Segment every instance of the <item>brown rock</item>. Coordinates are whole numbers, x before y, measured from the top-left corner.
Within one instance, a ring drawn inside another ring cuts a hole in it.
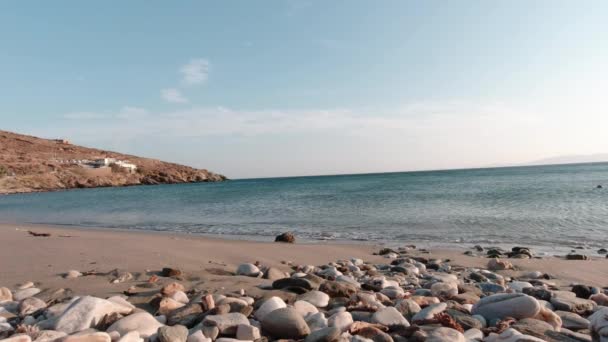
[[[295,236],[293,233],[287,232],[279,235],[275,238],[275,242],[294,243],[295,243]]]
[[[12,301],[13,299],[12,293],[9,288],[4,287],[0,287],[0,302],[5,301]]]
[[[185,287],[182,284],[174,282],[164,286],[161,290],[161,294],[165,296],[171,296],[178,291],[185,291]]]
[[[502,270],[508,270],[513,269],[513,265],[508,261],[501,260],[498,258],[492,258],[488,263],[488,269],[493,271]]]

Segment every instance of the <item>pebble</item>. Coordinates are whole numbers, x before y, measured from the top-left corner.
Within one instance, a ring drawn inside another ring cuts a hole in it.
[[[313,290],[299,296],[298,299],[301,300],[306,301],[310,303],[316,307],[321,308],[327,307],[328,306],[330,297],[326,293],[319,291]]]
[[[306,317],[305,320],[311,331],[315,331],[324,328],[328,327],[328,321],[324,314],[325,313],[319,312],[318,313],[312,314]]]
[[[335,327],[328,327],[326,328],[320,329],[310,333],[304,340],[304,342],[337,342],[341,334],[341,330]]]
[[[258,309],[254,314],[255,318],[259,321],[263,320],[265,316],[273,311],[286,307],[286,303],[280,298],[275,296],[266,300]]]
[[[550,301],[554,308],[557,310],[573,312],[581,314],[588,312],[594,311],[597,305],[594,301],[580,298],[576,297],[575,293],[571,292],[563,291],[555,291]]]
[[[165,285],[160,291],[162,295],[167,296],[171,296],[177,292],[180,291],[185,291],[185,289],[183,285],[179,283],[175,282],[172,282],[172,283]]]
[[[435,315],[441,313],[447,309],[447,304],[445,303],[436,303],[438,304],[433,304],[423,309],[419,312],[413,316],[412,321],[414,323],[425,320],[433,318]]]
[[[41,292],[41,290],[37,288],[32,287],[28,287],[28,288],[21,289],[17,291],[13,294],[13,300],[18,301],[31,297]]]
[[[46,302],[38,298],[34,297],[28,297],[20,302],[18,309],[18,313],[20,317],[24,317],[35,313],[46,308],[47,306]]]
[[[181,325],[175,325],[173,326],[163,326],[158,329],[158,340],[161,342],[186,342],[188,335],[188,329]]]
[[[575,313],[571,312],[561,311],[559,310],[554,312],[561,318],[563,328],[573,330],[590,329],[590,320],[586,319]]]
[[[394,307],[386,307],[377,311],[372,315],[371,319],[372,323],[376,323],[381,324],[388,327],[397,326],[409,327],[410,325],[406,318]]]
[[[237,312],[218,315],[212,315],[205,317],[202,323],[206,326],[215,326],[219,329],[219,333],[223,335],[235,335],[238,325],[250,325],[249,321],[246,316]]]
[[[263,329],[271,336],[280,339],[301,339],[310,334],[310,330],[307,324],[294,308],[282,308],[281,309],[275,310],[266,315],[261,321]]]
[[[261,275],[261,272],[258,267],[250,263],[245,263],[247,264],[243,264],[239,265],[236,271],[236,275],[239,275],[253,277],[257,277]]]
[[[177,291],[176,291],[169,297],[172,299],[178,302],[185,304],[189,303],[189,299],[185,293],[183,291],[179,290]]]
[[[13,300],[13,296],[11,290],[5,287],[0,287],[0,302],[11,301]]]
[[[146,312],[137,312],[120,319],[112,324],[107,330],[107,332],[111,332],[116,331],[122,336],[127,333],[133,331],[137,331],[141,337],[145,339],[157,333],[158,329],[164,325],[158,322],[152,315]]]
[[[91,333],[71,335],[66,337],[62,339],[62,342],[112,342],[110,335],[104,332],[91,332]]]
[[[507,317],[512,317],[518,319],[533,317],[537,315],[540,311],[540,305],[536,299],[528,295],[516,293],[510,294],[495,294],[483,298],[473,306],[472,314],[479,314],[489,321],[496,319],[501,319]]]
[[[203,334],[201,330],[197,330],[197,331],[188,336],[187,340],[185,341],[190,342],[212,342],[212,339],[207,337]]]
[[[35,340],[33,341],[38,342],[51,342],[56,341],[68,335],[66,333],[52,330],[43,330],[38,333],[38,334]]]
[[[77,278],[82,276],[82,273],[76,270],[69,270],[64,276],[64,278],[68,279],[72,279]]]
[[[132,331],[125,334],[125,335],[120,337],[117,342],[141,342],[145,341],[140,337],[140,335],[138,331]]]
[[[237,326],[236,337],[239,340],[257,340],[261,338],[261,336],[259,328],[251,325],[245,324],[241,324]]]
[[[350,326],[353,322],[353,318],[350,312],[340,312],[335,314],[328,318],[327,322],[328,326],[332,327],[336,327],[342,331],[347,331]]]
[[[310,303],[306,301],[302,300],[299,300],[294,303],[294,308],[301,316],[305,318],[309,315],[317,313],[318,311],[317,307]]]
[[[113,313],[120,313],[125,314],[130,313],[131,309],[127,310],[122,307],[107,300],[89,296],[85,296],[80,298],[72,303],[58,318],[55,326],[55,330],[62,331],[69,334],[94,327],[100,322],[105,315],[109,315]]]
[[[428,335],[426,342],[466,342],[465,336],[461,333],[454,329],[445,327],[441,327],[432,330]]]
[[[431,287],[431,295],[437,297],[446,298],[450,298],[458,294],[458,288],[457,283],[453,282],[449,282],[445,283],[443,282],[434,283]]]

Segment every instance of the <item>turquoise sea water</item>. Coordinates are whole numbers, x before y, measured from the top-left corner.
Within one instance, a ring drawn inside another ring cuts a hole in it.
[[[4,196],[0,196],[0,222],[40,223],[229,235],[250,238],[270,239],[280,232],[293,231],[301,238],[314,239],[381,241],[396,243],[410,241],[441,243],[519,244],[549,246],[586,245],[592,247],[608,247],[608,163],[587,164],[376,174],[237,180],[220,183],[211,183],[92,189]],[[596,189],[597,184],[604,184],[606,188]]]

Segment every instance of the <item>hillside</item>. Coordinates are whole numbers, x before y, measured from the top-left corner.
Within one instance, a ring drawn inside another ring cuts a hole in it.
[[[43,139],[0,130],[0,194],[61,190],[63,189],[156,184],[223,181],[226,177],[201,169],[113,152],[72,145],[67,141]],[[105,159],[107,165],[97,165]]]

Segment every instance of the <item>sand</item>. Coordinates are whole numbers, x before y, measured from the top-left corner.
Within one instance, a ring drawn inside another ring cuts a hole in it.
[[[180,234],[125,231],[106,229],[72,228],[36,225],[0,224],[0,286],[14,288],[19,284],[32,280],[41,288],[70,288],[77,294],[90,294],[100,296],[107,296],[123,292],[129,287],[146,281],[153,272],[158,272],[164,267],[179,268],[185,272],[187,285],[212,292],[245,289],[256,292],[257,285],[268,283],[268,280],[231,275],[240,263],[259,261],[264,265],[277,267],[286,271],[291,268],[282,262],[290,261],[296,264],[318,265],[337,260],[355,257],[374,262],[387,261],[383,257],[372,254],[382,246],[368,244],[304,243],[291,244],[232,240]],[[602,287],[608,285],[608,259],[599,258],[583,261],[570,261],[555,257],[545,257],[541,259],[509,259],[519,271],[502,271],[502,275],[516,275],[524,272],[540,270],[556,277],[559,284],[565,287],[578,283]],[[430,254],[419,252],[413,253],[427,257],[452,259],[451,264],[470,267],[485,267],[489,259],[482,256],[467,256],[462,253],[471,246],[463,245],[461,249],[430,249]],[[69,270],[107,272],[118,268],[134,273],[136,280],[111,285],[109,276],[89,276],[66,280],[61,276]],[[50,233],[51,237],[35,237],[28,234],[28,229],[40,233]]]

